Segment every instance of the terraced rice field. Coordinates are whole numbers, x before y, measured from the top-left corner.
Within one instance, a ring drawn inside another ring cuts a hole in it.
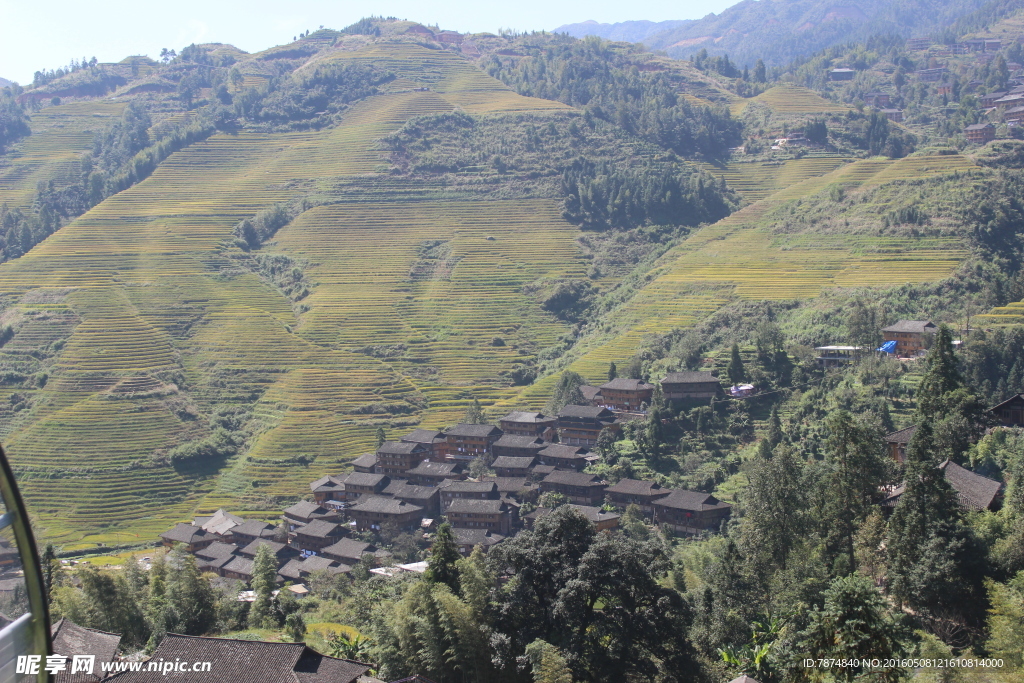
[[[218,134],[169,157],[147,180],[103,202],[17,260],[0,265],[0,294],[15,302],[3,314],[18,332],[0,353],[35,373],[41,366],[23,351],[42,347],[55,349],[46,386],[26,393],[27,409],[0,412],[0,427],[13,462],[25,480],[25,495],[48,539],[68,544],[111,543],[139,533],[152,535],[195,512],[225,505],[237,510],[274,513],[283,499],[302,495],[307,483],[371,448],[377,424],[390,421],[441,426],[457,422],[474,397],[487,404],[509,399],[516,390],[497,380],[498,373],[550,343],[567,328],[523,293],[523,285],[548,277],[582,277],[586,269],[574,246],[575,229],[560,218],[554,202],[472,202],[448,204],[426,201],[359,202],[314,208],[280,233],[268,250],[296,257],[314,286],[301,313],[275,288],[221,254],[236,222],[274,203],[366,178],[371,197],[382,162],[376,141],[415,116],[449,111],[458,103],[478,112],[562,109],[564,105],[521,97],[455,56],[398,43],[391,61],[419,60],[410,70],[428,72],[431,91],[401,89],[355,104],[339,127],[316,132]],[[220,471],[176,469],[165,461],[170,448],[207,434],[207,425],[188,416],[220,403],[250,405],[263,426],[247,453],[222,463]],[[429,239],[450,245],[444,266],[413,276],[418,247]],[[38,155],[49,163],[76,155],[93,137],[81,131]],[[375,358],[365,347],[404,344],[398,357]],[[348,54],[346,58],[384,58],[388,50]],[[495,336],[507,339],[505,346],[491,346]]]
[[[800,86],[790,85],[778,85],[752,98],[737,101],[730,106],[734,115],[739,115],[749,103],[756,102],[766,105],[779,114],[790,115],[808,114],[839,113],[848,111],[849,107],[826,100],[811,90]]]
[[[93,101],[46,107],[32,116],[31,123],[32,134],[15,145],[14,151],[0,158],[0,203],[7,203],[11,208],[31,205],[38,183],[56,179],[59,185],[77,179],[81,172],[81,154],[92,150],[94,135],[108,126],[120,116],[125,106],[125,102]]]
[[[724,178],[727,184],[741,195],[744,200],[751,202],[763,199],[781,189],[810,178],[824,175],[847,163],[849,159],[838,156],[818,156],[772,163],[766,162],[746,162],[741,159],[735,159],[725,164],[700,164],[703,168],[717,177]]]
[[[393,71],[405,82],[416,83],[415,87],[428,87],[453,106],[457,106],[470,113],[482,113],[547,110],[565,110],[570,108],[559,102],[519,95],[499,81],[476,68],[466,60],[447,50],[432,50],[412,42],[399,42],[386,44],[374,44],[358,51],[332,53],[330,60],[349,60],[362,62]]]
[[[864,160],[848,164],[824,176],[809,178],[767,197],[700,231],[661,258],[655,279],[611,317],[615,333],[591,340],[569,368],[595,382],[605,375],[609,361],[624,362],[634,353],[644,335],[689,325],[734,298],[781,300],[814,297],[830,287],[888,286],[931,281],[947,277],[967,254],[962,244],[948,238],[928,237],[902,239],[861,235],[773,235],[759,224],[764,214],[785,202],[814,194],[831,184],[840,184],[849,189],[878,185],[914,173],[947,172],[970,167],[970,161],[957,155],[890,160]],[[556,378],[551,376],[529,388],[518,399],[519,403],[539,409],[549,395]],[[1015,322],[1024,319],[1024,303],[995,313]]]

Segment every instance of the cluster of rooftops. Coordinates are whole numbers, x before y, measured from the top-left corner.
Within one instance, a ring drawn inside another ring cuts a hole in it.
[[[351,474],[325,476],[309,484],[313,500],[296,503],[283,511],[281,527],[258,520],[247,520],[224,511],[177,525],[160,536],[167,547],[180,544],[196,556],[200,570],[243,581],[251,580],[255,556],[260,546],[268,546],[278,561],[278,582],[303,583],[313,572],[348,573],[360,561],[372,571],[390,562],[389,554],[355,537],[363,532],[401,532],[430,533],[442,519],[452,526],[456,541],[464,555],[479,545],[486,550],[533,523],[551,509],[535,506],[543,493],[559,494],[602,531],[617,528],[621,510],[634,503],[646,517],[683,535],[717,531],[731,512],[731,506],[704,492],[667,489],[652,481],[624,479],[612,485],[583,469],[597,459],[586,445],[550,441],[557,437],[582,441],[584,432],[594,430],[593,444],[602,429],[613,429],[619,417],[608,408],[597,406],[568,406],[553,418],[534,412],[513,412],[500,419],[499,426],[487,424],[459,424],[446,432],[418,429],[353,460]],[[494,474],[469,477],[469,463],[478,456],[491,463]],[[613,383],[625,392],[643,392],[649,385],[632,380]],[[614,397],[618,401],[634,400],[632,395]]]

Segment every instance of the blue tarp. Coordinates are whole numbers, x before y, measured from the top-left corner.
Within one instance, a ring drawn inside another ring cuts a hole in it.
[[[887,341],[881,346],[876,350],[878,351],[893,354],[896,352],[897,341],[893,340],[891,341]]]

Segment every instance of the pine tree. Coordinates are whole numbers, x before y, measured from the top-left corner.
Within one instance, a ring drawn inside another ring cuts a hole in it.
[[[758,59],[753,72],[753,81],[759,83],[763,83],[767,81],[766,68],[764,62],[760,59]]]
[[[734,385],[741,384],[744,380],[746,376],[745,371],[738,344],[734,343],[731,350],[731,357],[727,369],[727,375],[730,381]]]
[[[267,544],[262,544],[257,550],[253,564],[253,577],[251,583],[255,596],[249,615],[249,628],[274,628],[277,624],[273,609],[272,594],[274,588],[277,569],[277,564],[275,556]]]
[[[463,422],[467,424],[482,424],[486,422],[486,416],[478,399],[474,398],[464,418]]]
[[[431,552],[425,577],[429,582],[446,584],[456,596],[460,591],[459,581],[459,573],[456,564],[461,558],[451,525],[446,522],[439,526],[431,548]]]
[[[611,381],[617,378],[617,368],[615,362],[610,362],[608,372],[608,381]]]
[[[766,438],[771,448],[778,446],[783,441],[784,435],[782,428],[781,420],[779,415],[777,406],[773,406],[769,420]]]
[[[375,440],[376,444],[376,448],[380,448],[380,447],[386,440],[386,434],[383,426],[378,426],[376,432],[376,436]]]
[[[963,380],[958,368],[958,361],[955,355],[952,343],[952,334],[950,328],[943,324],[935,335],[932,346],[925,360],[925,373],[917,389],[916,395],[918,416],[925,419],[937,419],[945,415],[945,395],[963,387]]]

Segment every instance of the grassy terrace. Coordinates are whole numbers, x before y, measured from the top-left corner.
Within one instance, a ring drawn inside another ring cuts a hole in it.
[[[59,184],[78,179],[81,172],[80,158],[83,153],[91,150],[95,133],[104,129],[121,114],[125,106],[125,102],[93,101],[46,107],[31,117],[32,135],[15,145],[14,151],[0,158],[0,203],[6,203],[11,207],[25,207],[32,203],[39,182],[57,179]]]
[[[752,102],[763,104],[782,114],[809,114],[840,113],[850,110],[847,106],[828,101],[809,89],[800,86],[790,85],[778,85],[752,98],[734,101],[730,107],[734,115],[738,115]]]
[[[300,262],[314,286],[302,313],[278,289],[224,255],[223,245],[238,221],[274,203],[313,193],[328,196],[339,184],[386,185],[376,141],[408,119],[451,110],[457,104],[473,112],[564,109],[561,104],[521,97],[452,54],[401,43],[342,55],[341,59],[390,59],[393,69],[428,74],[429,92],[420,79],[351,107],[342,126],[317,132],[217,134],[170,157],[146,180],[100,204],[20,258],[0,266],[0,294],[8,303],[4,323],[14,325],[17,335],[0,352],[30,376],[44,370],[50,381],[21,395],[19,410],[0,410],[0,427],[26,496],[47,538],[80,546],[145,539],[198,511],[229,504],[235,510],[273,513],[281,508],[275,497],[293,498],[324,473],[371,447],[377,424],[445,424],[456,422],[474,396],[487,403],[508,399],[513,392],[497,380],[499,371],[550,343],[566,329],[522,291],[523,285],[545,277],[583,277],[585,267],[573,243],[575,229],[560,218],[555,202],[360,202],[315,208],[278,234],[265,251],[285,253]],[[165,456],[175,446],[208,435],[205,419],[196,417],[217,403],[251,406],[259,426],[246,454],[200,468],[170,465]],[[29,199],[37,178],[66,163],[90,145],[93,133],[80,124],[94,120],[80,111],[70,124],[26,141],[3,180]],[[449,245],[444,267],[411,277],[418,249],[428,239]],[[380,359],[364,347],[396,343],[406,345],[400,356]],[[119,115],[122,103],[75,105]],[[25,352],[45,347],[50,353],[37,358]],[[63,106],[45,110],[56,122]],[[507,339],[505,347],[491,346],[494,336]]]
[[[791,201],[806,198],[836,184],[854,192],[895,180],[947,173],[970,167],[972,163],[962,155],[908,157],[900,160],[869,159],[847,164],[829,174],[804,180],[750,205],[715,224],[702,229],[661,258],[653,280],[628,303],[612,314],[609,333],[595,334],[569,368],[596,382],[605,375],[609,361],[624,362],[634,353],[644,334],[687,326],[733,298],[760,299],[793,299],[814,297],[831,287],[887,286],[937,280],[949,275],[966,254],[962,243],[938,235],[907,238],[859,234],[775,234],[766,228],[767,215]],[[541,380],[517,397],[517,403],[542,408],[556,378],[552,376]],[[1024,304],[1012,309],[1024,318]]]

